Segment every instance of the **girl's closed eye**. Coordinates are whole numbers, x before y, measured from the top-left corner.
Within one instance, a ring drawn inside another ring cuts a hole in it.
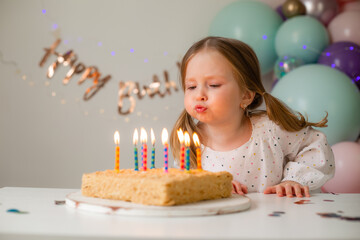
[[[191,86],[186,86],[187,91],[188,90],[192,90],[196,88],[196,86],[194,85],[189,85]]]
[[[209,84],[209,86],[213,88],[217,88],[221,86],[221,84]]]

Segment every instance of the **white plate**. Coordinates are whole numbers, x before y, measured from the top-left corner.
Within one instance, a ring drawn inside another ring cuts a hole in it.
[[[66,205],[81,210],[106,214],[140,216],[176,217],[187,216],[202,216],[226,214],[243,211],[250,207],[250,199],[246,197],[234,194],[229,198],[202,201],[183,205],[167,206],[154,206],[138,204],[124,201],[104,199],[88,197],[82,196],[81,191],[77,192],[71,193],[66,196]]]

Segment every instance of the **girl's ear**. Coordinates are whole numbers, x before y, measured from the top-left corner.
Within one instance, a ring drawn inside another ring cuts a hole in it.
[[[243,94],[241,105],[249,106],[252,103],[256,93],[248,90]]]

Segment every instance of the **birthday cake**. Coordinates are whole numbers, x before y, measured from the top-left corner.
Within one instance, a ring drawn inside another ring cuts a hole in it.
[[[167,173],[162,169],[149,169],[146,171],[136,171],[132,169],[120,169],[119,172],[112,170],[99,171],[93,173],[83,174],[82,181],[82,196],[128,201],[141,204],[150,205],[167,206],[184,204],[213,199],[226,198],[231,196],[232,186],[232,175],[227,172],[211,172],[203,170],[191,170],[188,172],[180,169],[170,168]]]

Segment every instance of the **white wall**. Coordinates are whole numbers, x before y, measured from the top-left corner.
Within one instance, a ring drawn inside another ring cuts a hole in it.
[[[13,186],[80,188],[82,173],[113,168],[115,151],[113,136],[115,130],[119,130],[121,135],[121,153],[120,168],[133,168],[133,155],[132,136],[134,128],[143,126],[148,130],[152,127],[157,138],[157,166],[162,168],[161,131],[164,126],[170,131],[183,107],[181,90],[163,98],[157,96],[151,99],[147,97],[141,100],[136,99],[136,107],[134,113],[124,116],[117,113],[118,87],[119,81],[130,81],[139,82],[141,86],[151,84],[153,74],[159,75],[164,87],[162,72],[167,69],[172,81],[178,82],[178,71],[176,63],[192,43],[207,35],[210,23],[217,13],[232,0],[173,0],[140,0],[94,1],[76,0],[50,1],[0,0],[0,183],[0,187]],[[112,76],[111,80],[89,101],[83,101],[82,96],[91,83],[89,79],[82,85],[76,85],[81,75],[75,75],[67,86],[63,86],[62,81],[69,68],[60,66],[52,79],[47,79],[46,75],[48,66],[56,60],[52,55],[42,68],[39,63],[45,52],[43,48],[48,48],[58,37],[63,40],[56,50],[62,54],[72,49],[78,57],[78,62],[82,62],[85,66],[97,66],[101,74]],[[263,79],[267,89],[271,84],[271,74]],[[283,1],[268,1],[269,6],[275,7]],[[52,29],[54,24],[58,25],[57,30]]]

